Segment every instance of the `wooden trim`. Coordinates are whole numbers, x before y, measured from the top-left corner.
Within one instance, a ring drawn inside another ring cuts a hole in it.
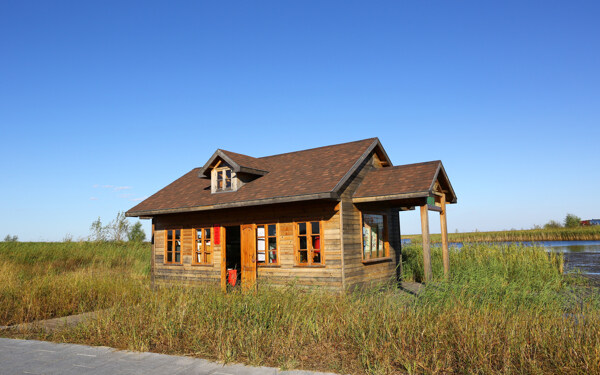
[[[362,263],[366,265],[368,264],[372,264],[385,262],[389,262],[393,260],[394,259],[389,256],[385,256],[387,257],[369,259],[367,260],[362,260]]]
[[[315,267],[313,266],[325,267],[325,251],[323,227],[323,220],[319,219],[320,220],[313,220],[293,221],[294,231],[293,230],[294,238],[294,254],[295,262],[294,266],[303,267]],[[302,223],[306,223],[306,232],[305,236],[307,241],[307,263],[300,263],[300,244],[299,246],[300,238],[297,225]],[[312,243],[312,222],[319,222],[319,239],[320,263],[313,263],[314,249]]]
[[[428,210],[431,211],[440,212],[440,213],[442,212],[442,208],[437,206],[427,205]]]
[[[425,281],[430,281],[432,278],[431,255],[430,254],[430,242],[429,229],[428,210],[426,204],[420,207],[421,217],[422,243],[423,254],[424,262],[424,275]]]
[[[360,166],[370,155],[373,150],[378,146],[383,150],[383,148],[380,143],[378,138],[375,138],[372,143],[361,156],[353,165],[350,169],[335,186],[333,189],[333,192],[338,192],[341,188],[354,173]],[[385,151],[382,152],[385,154]],[[390,163],[391,165],[391,160]]]
[[[164,255],[163,264],[168,265],[183,265],[183,228],[175,228],[173,229],[164,229]],[[180,261],[178,262],[175,261],[176,255],[175,247],[173,246],[176,239],[175,231],[179,230],[180,234],[180,239],[179,237],[180,245],[180,249],[179,253],[180,257]],[[172,261],[168,262],[167,258],[168,248],[168,232],[169,230],[173,232],[172,247]]]
[[[403,199],[418,198],[422,198],[427,197],[430,195],[429,191],[422,191],[420,192],[416,192],[397,194],[386,195],[363,197],[356,197],[352,198],[352,203],[364,203],[382,201],[399,200]]]
[[[280,265],[280,230],[279,223],[255,223],[254,226],[255,232],[256,248],[257,256],[256,261],[257,267],[271,267]],[[268,263],[269,252],[268,247],[268,238],[273,236],[268,236],[268,225],[276,225],[276,233],[274,237],[276,238],[276,263]],[[264,235],[265,243],[265,262],[261,264],[258,260],[258,239],[259,239],[257,231],[258,226],[263,226],[265,230],[265,237]]]
[[[448,243],[447,223],[446,212],[446,199],[445,195],[442,195],[441,200],[441,207],[442,211],[440,213],[440,219],[441,235],[442,245],[443,265],[445,277],[449,276],[450,269],[450,265]]]
[[[360,211],[360,237],[361,241],[360,243],[361,255],[362,263],[367,262],[372,260],[376,260],[389,257],[389,216],[387,212],[383,211],[373,211],[367,210],[365,211]],[[364,235],[363,231],[364,225],[364,219],[363,214],[372,215],[379,215],[383,216],[383,221],[384,225],[383,232],[384,237],[383,241],[384,245],[384,253],[382,257],[371,258],[367,259],[364,258]]]
[[[339,201],[339,197],[334,192],[328,192],[326,193],[322,193],[302,195],[291,196],[261,199],[226,203],[211,205],[200,206],[184,208],[175,208],[129,212],[125,213],[127,217],[136,217],[141,216],[174,213],[192,212],[231,208],[240,207],[255,206],[279,203],[286,203],[313,200],[334,200]]]
[[[346,283],[345,276],[346,272],[345,265],[345,253],[344,242],[343,219],[343,203],[341,202],[337,205],[339,208],[338,212],[339,218],[339,227],[340,245],[341,265],[342,273],[341,271],[342,283],[342,290],[346,290]]]
[[[226,231],[227,230],[225,226],[221,226],[220,232],[221,236],[221,258],[220,256],[221,264],[221,288],[223,292],[227,292],[227,278],[226,255],[226,240],[227,236]]]
[[[209,227],[193,228],[193,236],[192,259],[192,265],[214,265],[214,233],[213,226]],[[207,253],[210,254],[210,261],[204,262],[198,262],[197,259],[198,252],[197,251],[197,232],[199,228],[202,232],[202,251],[200,252],[202,260],[205,259],[207,254],[204,242],[206,241],[205,236],[205,230],[208,229],[210,230],[210,252]]]

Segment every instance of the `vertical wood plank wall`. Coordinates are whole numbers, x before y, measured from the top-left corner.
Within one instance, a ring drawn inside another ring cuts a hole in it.
[[[328,289],[341,290],[342,267],[341,266],[340,223],[338,202],[329,202],[304,202],[272,205],[250,208],[226,209],[217,211],[163,215],[155,216],[154,275],[157,280],[180,280],[190,282],[210,282],[218,285],[221,280],[221,266],[222,252],[225,248],[224,243],[213,245],[213,263],[209,265],[192,265],[194,237],[194,228],[218,226],[235,226],[245,224],[279,223],[278,243],[280,260],[278,266],[258,266],[257,285],[286,285],[292,283],[301,286],[318,286]],[[293,224],[298,221],[322,221],[322,236],[325,266],[307,267],[295,265]],[[164,264],[164,238],[166,229],[182,229],[182,253],[183,265]]]

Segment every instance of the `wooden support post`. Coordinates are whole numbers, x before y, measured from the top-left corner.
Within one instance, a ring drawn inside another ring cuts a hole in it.
[[[442,211],[440,213],[440,219],[441,235],[442,245],[443,265],[445,277],[449,277],[450,265],[448,243],[447,222],[446,217],[446,198],[444,193],[441,197],[441,207]]]
[[[429,225],[428,214],[428,206],[429,205],[425,204],[420,207],[421,213],[422,244],[423,251],[424,265],[424,275],[425,281],[430,281],[432,278],[432,269],[431,264],[430,245]]]

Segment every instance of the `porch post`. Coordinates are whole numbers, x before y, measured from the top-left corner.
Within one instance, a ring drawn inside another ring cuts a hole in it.
[[[449,277],[450,265],[449,257],[448,240],[447,226],[446,213],[446,198],[445,194],[442,194],[441,199],[441,208],[440,217],[441,235],[442,245],[443,265],[445,277]]]
[[[425,281],[430,281],[432,278],[432,269],[431,264],[430,245],[429,225],[428,216],[428,207],[426,202],[424,205],[420,206],[421,216],[422,242],[424,265],[424,275]]]

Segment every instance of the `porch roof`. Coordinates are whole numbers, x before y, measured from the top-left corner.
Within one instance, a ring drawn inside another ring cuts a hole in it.
[[[434,195],[434,187],[436,182],[439,182],[442,193],[446,195],[446,201],[449,203],[456,203],[457,199],[456,195],[440,160],[428,162],[396,166],[394,167],[374,169],[367,174],[359,187],[353,195],[353,203],[359,203],[392,201],[396,204],[404,200],[413,205],[411,200],[426,198]]]

